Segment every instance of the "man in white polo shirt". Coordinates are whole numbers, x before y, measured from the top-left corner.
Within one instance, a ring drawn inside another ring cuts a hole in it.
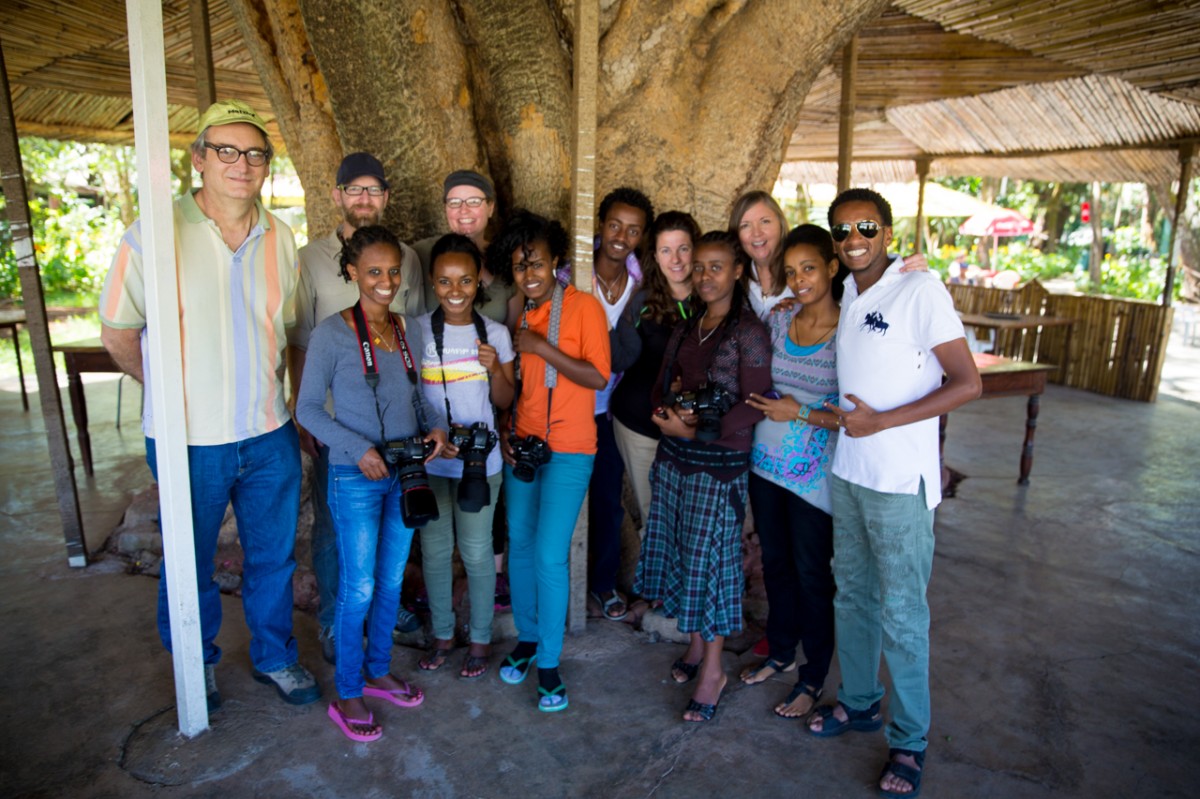
[[[300,249],[300,273],[296,304],[296,323],[288,335],[293,397],[297,395],[304,367],[309,338],[315,326],[329,316],[353,305],[359,298],[358,286],[342,277],[340,259],[343,244],[360,228],[380,224],[389,199],[389,188],[382,163],[368,152],[355,152],[344,157],[337,171],[331,197],[343,215],[343,221],[327,235],[312,240]],[[313,502],[314,520],[311,538],[312,565],[318,586],[320,605],[318,619],[323,657],[332,664],[335,658],[334,615],[338,582],[338,558],[332,520],[326,494],[328,475],[328,448],[300,428],[300,445],[313,459]],[[424,313],[424,300],[420,261],[416,252],[401,242],[401,288],[391,306],[392,310],[414,319]]]
[[[273,155],[264,121],[245,103],[232,99],[213,104],[201,116],[198,135],[191,148],[192,165],[202,176],[203,186],[175,200],[174,216],[189,472],[205,675],[210,710],[221,704],[214,673],[222,651],[214,643],[222,620],[220,591],[212,576],[218,536],[227,505],[232,501],[244,554],[242,601],[251,636],[250,651],[254,679],[274,686],[283,700],[298,705],[317,701],[321,688],[300,664],[292,626],[294,554],[301,476],[297,432],[286,407],[281,379],[287,328],[294,322],[294,295],[298,279],[297,254],[291,230],[265,208],[258,197]],[[99,301],[103,344],[123,371],[142,382],[146,367],[146,304],[140,220],[124,234]],[[147,397],[143,418],[148,464],[157,477],[152,404]],[[165,574],[159,585],[158,626],[165,647],[171,647]]]
[[[881,652],[892,678],[891,720],[885,733],[891,750],[878,786],[884,796],[916,796],[920,788],[930,717],[929,684],[929,612],[926,596],[934,549],[933,510],[941,500],[937,418],[979,395],[982,385],[949,294],[935,273],[900,275],[903,259],[889,257],[887,249],[892,239],[892,211],[885,198],[865,188],[843,191],[830,206],[829,219],[838,257],[849,269],[837,337],[837,366],[841,407],[837,409],[842,430],[834,461],[832,483],[834,532],[835,620],[842,680],[836,705],[821,708],[809,720],[810,733],[827,738],[849,730],[872,731],[883,725],[879,705],[885,691],[878,677]]]

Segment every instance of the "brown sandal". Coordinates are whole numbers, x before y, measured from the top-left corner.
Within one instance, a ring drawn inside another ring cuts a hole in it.
[[[449,648],[440,648],[436,646],[426,657],[421,659],[418,663],[420,669],[428,671],[434,671],[439,669],[444,666],[452,650]]]
[[[459,675],[460,679],[467,680],[474,680],[483,677],[489,670],[489,655],[472,655],[468,653],[462,664]]]

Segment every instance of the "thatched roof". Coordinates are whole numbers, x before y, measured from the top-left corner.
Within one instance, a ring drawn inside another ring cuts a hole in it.
[[[1062,0],[1052,3],[1023,0],[899,0],[861,33],[855,97],[855,181],[908,181],[915,175],[914,158],[932,157],[931,174],[1005,175],[1053,180],[1170,181],[1177,173],[1176,144],[1200,136],[1200,0]],[[124,1],[120,0],[41,0],[0,3],[0,32],[20,134],[112,142],[133,141]],[[807,97],[787,153],[791,173],[825,181],[836,175],[841,58],[837,58],[820,74]],[[197,121],[188,0],[163,0],[170,127],[177,145],[191,140]],[[270,121],[274,115],[225,0],[209,0],[217,95],[243,97]]]
[[[1200,3],[1195,0],[1166,4],[1149,0],[1067,0],[1050,4],[1009,0],[900,0],[860,34],[856,81],[853,182],[909,181],[916,176],[915,159],[930,158],[930,175],[992,175],[1067,181],[1095,180],[1164,183],[1178,177],[1178,144],[1200,138]],[[787,154],[786,177],[804,182],[836,180],[837,126],[841,88],[841,56],[818,77],[804,105]]]
[[[0,34],[19,134],[115,143],[132,143],[133,131],[126,13],[124,0],[38,0],[38,2],[0,2]],[[180,146],[194,138],[198,122],[188,0],[164,0],[163,7],[169,122],[173,143]],[[213,63],[218,97],[239,97],[254,107],[273,127],[274,114],[225,0],[212,0],[209,5]],[[271,130],[274,143],[283,145],[277,130]]]

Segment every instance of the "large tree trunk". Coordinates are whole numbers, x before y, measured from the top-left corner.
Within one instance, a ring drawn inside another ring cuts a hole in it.
[[[327,234],[342,219],[332,200],[329,192],[342,155],[325,82],[318,68],[296,0],[227,0],[271,101],[289,155],[305,190],[308,232],[311,237]]]
[[[569,205],[572,29],[569,0],[370,0],[352,5],[334,0],[298,0],[312,46],[328,86],[337,128],[346,150],[369,149],[383,160],[393,187],[387,222],[407,239],[444,229],[440,182],[450,170],[475,167],[492,175],[503,206],[523,205],[565,220]],[[886,0],[814,3],[809,0],[774,0],[770,3],[741,0],[624,0],[602,6],[597,169],[598,194],[624,183],[642,188],[659,206],[691,209],[704,227],[724,227],[731,204],[741,191],[772,186],[800,108],[814,77],[855,31],[883,10]]]

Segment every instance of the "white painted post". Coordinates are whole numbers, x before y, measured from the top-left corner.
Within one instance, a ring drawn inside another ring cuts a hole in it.
[[[170,147],[166,105],[165,59],[161,0],[126,0],[144,267],[146,284],[148,367],[146,377],[151,387],[164,552],[163,573],[169,584],[169,609],[179,727],[181,733],[191,738],[208,728],[208,720],[194,548],[184,405],[170,164]]]

